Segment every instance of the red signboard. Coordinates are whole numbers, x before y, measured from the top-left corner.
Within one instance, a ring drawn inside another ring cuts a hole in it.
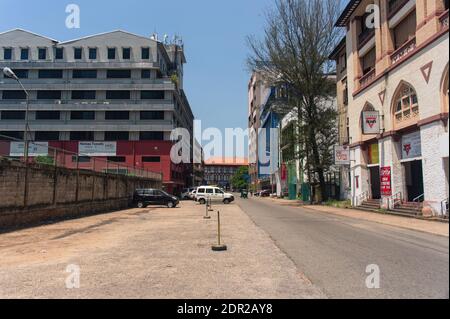
[[[384,196],[392,196],[391,171],[391,167],[383,167],[380,169],[381,185],[381,194]]]

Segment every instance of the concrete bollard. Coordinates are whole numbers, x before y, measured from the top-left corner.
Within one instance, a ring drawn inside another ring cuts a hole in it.
[[[208,209],[211,213],[213,211],[212,204],[212,200],[210,196],[208,200],[209,200],[209,207],[208,205],[209,208]]]
[[[213,245],[212,248],[212,250],[217,252],[221,251],[225,251],[227,250],[227,246],[221,243],[221,228],[220,217],[220,213],[218,210],[217,214],[218,228],[218,241],[217,245]]]
[[[205,216],[202,218],[207,219],[211,219],[211,216],[209,216],[209,211],[208,202],[206,202],[205,209],[206,213],[205,211]]]

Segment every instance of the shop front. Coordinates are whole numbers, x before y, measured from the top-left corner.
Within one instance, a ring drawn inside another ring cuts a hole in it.
[[[404,199],[409,202],[419,202],[424,200],[424,191],[423,172],[422,157],[421,138],[420,131],[416,131],[408,134],[404,134],[401,138],[401,149],[402,159],[401,159],[404,187],[403,193],[404,195]]]

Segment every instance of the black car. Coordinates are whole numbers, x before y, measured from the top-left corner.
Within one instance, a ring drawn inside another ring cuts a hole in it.
[[[161,190],[153,189],[139,189],[134,192],[133,201],[133,205],[139,208],[143,208],[150,205],[162,205],[166,206],[170,208],[175,208],[179,203],[179,199],[176,197],[165,192]]]

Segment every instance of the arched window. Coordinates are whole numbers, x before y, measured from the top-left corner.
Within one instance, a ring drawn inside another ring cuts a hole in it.
[[[406,84],[402,84],[401,88],[399,89],[397,94],[395,98],[394,111],[394,115],[396,123],[400,123],[407,120],[411,119],[419,115],[419,107],[417,95],[414,89],[410,85]]]

